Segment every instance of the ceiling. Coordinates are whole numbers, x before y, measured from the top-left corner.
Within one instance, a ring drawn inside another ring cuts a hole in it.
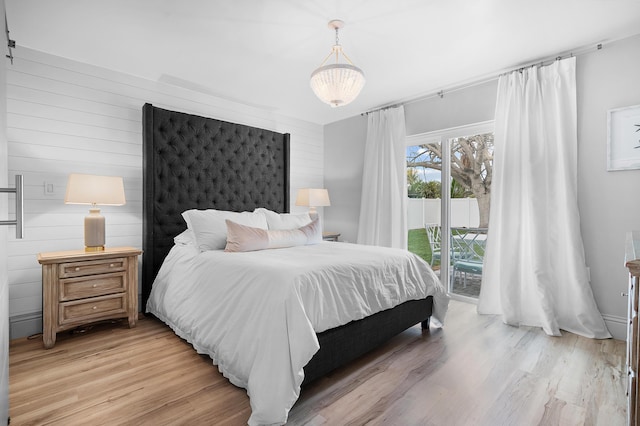
[[[319,124],[334,122],[391,103],[408,100],[544,58],[640,33],[640,0],[261,0],[6,0],[8,26],[18,47],[25,47],[153,80],[185,87]],[[326,26],[328,21],[336,18],[345,21],[345,27],[340,33],[340,41],[351,60],[365,72],[367,82],[359,98],[347,106],[332,108],[318,100],[310,89],[308,77],[330,51],[336,34]]]

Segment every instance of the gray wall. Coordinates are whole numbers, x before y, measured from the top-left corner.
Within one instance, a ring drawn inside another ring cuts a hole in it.
[[[497,79],[489,82],[460,90],[444,93],[442,98],[436,96],[420,101],[410,103],[405,106],[405,115],[407,135],[413,135],[433,131],[446,129],[486,121],[494,119],[497,84]]]
[[[640,35],[607,45],[601,50],[581,55],[577,59],[579,156],[578,161],[579,208],[587,263],[591,272],[591,283],[597,303],[612,333],[618,338],[625,339],[626,298],[620,297],[620,293],[625,292],[627,283],[626,272],[623,266],[625,231],[640,228],[640,171],[606,172],[607,109],[640,104],[640,86],[637,75],[640,64]],[[325,228],[342,233],[343,240],[354,241],[357,234],[361,192],[362,158],[366,136],[366,117],[358,116],[325,126],[325,185],[330,192],[332,206],[325,209]],[[449,128],[493,119],[497,81],[444,94],[443,98],[433,97],[405,105],[407,135]]]
[[[324,208],[324,229],[328,231],[341,232],[341,241],[356,243],[357,238],[362,186],[362,176],[364,161],[363,156],[366,137],[367,118],[363,116],[359,116],[344,120],[325,126],[324,131],[325,151],[325,166],[324,185],[328,190],[332,206]]]
[[[605,46],[603,50],[577,57],[578,125],[579,154],[578,165],[578,193],[581,224],[587,265],[590,266],[592,288],[599,307],[612,333],[618,338],[624,338],[626,312],[628,299],[620,294],[627,291],[627,272],[624,266],[624,247],[626,231],[640,230],[640,170],[607,172],[606,167],[607,137],[607,113],[609,109],[640,104],[640,36],[636,36]]]

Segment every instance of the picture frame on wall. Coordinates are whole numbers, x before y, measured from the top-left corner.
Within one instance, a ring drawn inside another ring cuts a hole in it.
[[[637,105],[609,110],[607,126],[608,130],[607,149],[607,170],[610,171],[640,169],[640,105]]]

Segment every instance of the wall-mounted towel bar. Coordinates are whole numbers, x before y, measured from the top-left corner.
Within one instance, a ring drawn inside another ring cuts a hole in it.
[[[0,221],[0,225],[16,225],[16,239],[23,239],[24,224],[23,205],[23,175],[15,175],[15,188],[0,188],[0,193],[16,193],[15,201],[16,205],[15,212],[16,220],[6,220]]]

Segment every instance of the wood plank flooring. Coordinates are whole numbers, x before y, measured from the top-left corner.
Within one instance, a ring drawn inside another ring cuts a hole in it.
[[[625,342],[614,340],[593,340],[566,333],[561,337],[548,337],[540,329],[508,327],[495,317],[476,315],[474,305],[451,301],[445,328],[422,332],[418,326],[407,330],[378,349],[306,387],[290,414],[288,425],[623,425],[626,418],[625,381]],[[10,347],[10,425],[244,425],[251,413],[246,391],[229,384],[207,357],[199,355],[167,327],[155,319],[142,319],[133,330],[122,324],[99,325],[82,334],[61,333],[53,350],[43,350],[41,339],[20,339],[12,341]]]

